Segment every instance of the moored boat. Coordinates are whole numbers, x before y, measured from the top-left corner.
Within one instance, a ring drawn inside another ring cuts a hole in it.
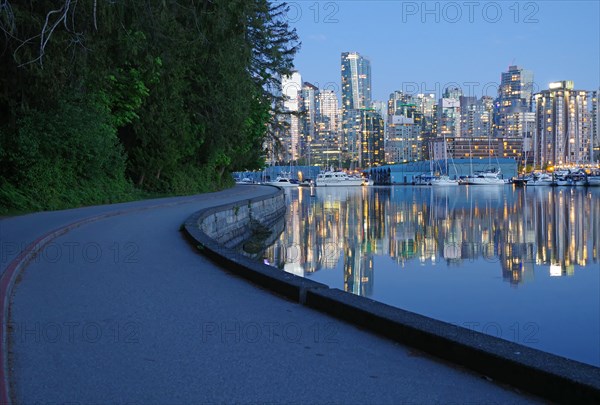
[[[454,180],[449,178],[449,176],[445,175],[439,175],[441,176],[436,176],[430,180],[430,184],[433,186],[439,187],[452,186],[458,186],[459,184],[458,180]]]
[[[289,187],[298,187],[299,183],[298,181],[290,178],[289,174],[283,172],[273,181],[269,181],[265,183],[265,184],[277,186],[286,188]]]
[[[319,174],[316,180],[316,186],[321,187],[332,186],[337,187],[360,186],[362,185],[364,181],[362,177],[356,177],[350,176],[346,173],[342,171],[334,171],[330,170]]]
[[[491,169],[489,170],[476,172],[471,176],[466,177],[466,184],[473,185],[504,185],[505,183],[501,173],[500,169]]]

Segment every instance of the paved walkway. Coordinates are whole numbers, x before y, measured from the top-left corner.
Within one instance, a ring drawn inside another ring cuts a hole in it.
[[[204,207],[268,193],[270,188],[257,186],[237,186],[230,190],[204,195],[37,214],[0,220],[0,239],[3,247],[0,265],[3,272],[18,254],[12,247],[32,241],[44,233],[83,218],[113,211],[132,211],[86,223],[53,240],[26,268],[13,290],[9,335],[9,380],[14,404],[48,403],[59,404],[209,404],[238,403],[271,404],[326,404],[535,403],[537,399],[522,395],[452,365],[446,364],[260,289],[218,267],[196,252],[179,231],[179,226],[192,212]]]

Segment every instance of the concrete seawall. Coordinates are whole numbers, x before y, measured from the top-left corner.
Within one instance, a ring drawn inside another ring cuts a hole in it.
[[[222,246],[229,248],[235,247],[251,236],[259,227],[269,228],[279,219],[285,215],[286,208],[285,203],[285,195],[281,189],[272,196],[264,197],[252,200],[245,200],[223,206],[216,207],[205,211],[199,221],[198,225],[202,232]]]
[[[564,403],[600,403],[600,368],[561,357],[403,310],[363,297],[358,296],[291,274],[240,255],[231,249],[251,235],[255,223],[267,227],[279,218],[285,210],[285,197],[280,189],[271,196],[259,198],[202,210],[189,217],[184,224],[183,231],[192,243],[205,255],[227,270],[285,297],[391,339],[471,369],[485,376],[555,402]]]

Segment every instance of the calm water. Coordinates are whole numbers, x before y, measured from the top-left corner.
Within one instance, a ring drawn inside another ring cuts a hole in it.
[[[265,257],[272,265],[319,282],[411,311],[594,365],[600,366],[600,189],[534,187],[523,189],[510,186],[463,186],[444,189],[440,188],[399,186],[393,187],[318,188],[312,190],[307,188],[286,191],[289,202],[285,229],[275,244],[267,249]]]

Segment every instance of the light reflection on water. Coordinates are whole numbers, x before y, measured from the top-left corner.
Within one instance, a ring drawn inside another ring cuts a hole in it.
[[[276,267],[338,288],[408,310],[584,362],[600,366],[600,189],[533,187],[525,189],[508,186],[465,186],[446,188],[414,187],[393,187],[316,188],[311,192],[309,188],[286,190],[289,201],[284,233],[265,253],[265,258]]]

